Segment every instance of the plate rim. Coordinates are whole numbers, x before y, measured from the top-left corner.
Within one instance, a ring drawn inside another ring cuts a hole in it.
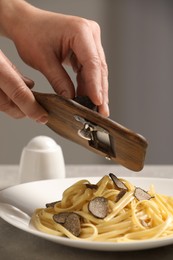
[[[32,229],[29,223],[27,227],[21,227],[19,224],[18,226],[12,218],[9,222],[9,218],[4,215],[0,216],[3,220],[12,225],[22,230],[31,234],[45,239],[56,243],[68,246],[78,248],[89,250],[110,251],[128,251],[143,250],[155,248],[173,244],[173,237],[168,237],[157,239],[151,239],[139,241],[131,242],[101,242],[85,240],[72,240],[68,238],[64,237],[56,237],[55,235],[47,234],[35,229],[33,226]],[[93,180],[99,180],[102,176],[91,176],[89,177],[84,176],[80,177],[71,177],[63,179],[56,179],[42,180],[31,182],[19,184],[6,188],[0,191],[0,205],[1,203],[1,195],[6,192],[26,185],[28,186],[36,185],[42,183],[46,183],[63,182],[67,180],[74,182],[78,180],[84,179]],[[151,180],[159,182],[173,182],[172,178],[145,177],[123,176],[118,176],[119,178],[123,178],[129,180],[133,180],[140,181],[144,180],[147,181]]]

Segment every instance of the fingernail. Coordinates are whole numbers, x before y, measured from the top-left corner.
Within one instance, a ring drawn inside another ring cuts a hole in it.
[[[109,107],[107,103],[104,104],[105,113],[107,117],[111,114],[110,113]]]
[[[108,116],[110,115],[109,105],[107,104],[106,103],[106,108]]]
[[[103,101],[103,96],[101,90],[99,93],[99,99],[101,105]]]
[[[36,122],[43,124],[46,124],[48,121],[48,117],[46,116],[42,116],[42,117],[36,120]]]

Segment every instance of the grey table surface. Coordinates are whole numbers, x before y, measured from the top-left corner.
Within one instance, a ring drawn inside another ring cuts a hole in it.
[[[123,260],[127,259],[142,260],[158,259],[171,260],[173,259],[173,245],[152,249],[139,251],[119,252],[110,252],[87,250],[79,249],[65,246],[54,243],[25,232],[7,223],[2,219],[0,217],[0,260],[45,260],[49,259],[54,260],[54,259],[73,260],[97,259],[101,260],[106,258],[109,259],[119,259]],[[102,176],[110,172],[116,173],[117,176],[131,176],[163,178],[173,178],[173,165],[146,165],[140,173],[134,173],[120,166],[108,165],[66,165],[66,177],[73,177],[96,176]],[[0,165],[0,189],[2,189],[15,184],[18,171],[18,165]]]

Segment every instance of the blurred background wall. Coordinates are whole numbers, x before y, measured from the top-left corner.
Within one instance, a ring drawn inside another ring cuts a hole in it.
[[[102,32],[102,41],[105,51],[109,68],[109,83],[110,109],[111,113],[110,118],[139,133],[146,137],[149,144],[146,157],[146,164],[173,164],[173,51],[173,1],[169,0],[91,0],[84,1],[78,0],[51,0],[47,1],[37,0],[30,0],[29,2],[36,6],[47,10],[80,16],[97,21],[100,25]],[[26,119],[16,120],[10,118],[4,114],[0,113],[0,164],[18,164],[20,159],[22,148],[28,143],[30,139],[38,135],[46,135],[53,138],[62,147],[66,164],[75,163],[81,164],[94,163],[111,163],[100,157],[87,151],[83,148],[58,136],[46,127]],[[35,90],[44,92],[53,92],[44,76],[30,68],[21,61],[12,42],[1,37],[0,40],[0,47],[2,50],[23,74],[27,75],[35,81]],[[74,75],[70,72],[73,79]]]

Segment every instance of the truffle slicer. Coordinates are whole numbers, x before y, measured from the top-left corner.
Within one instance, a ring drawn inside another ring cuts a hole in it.
[[[87,107],[77,100],[77,101],[65,98],[56,94],[52,94],[33,92],[36,99],[48,112],[48,121],[47,126],[61,136],[82,146],[108,159],[116,162],[131,170],[136,171],[142,170],[144,163],[147,145],[146,139],[142,136],[130,130],[109,118],[104,117],[96,111],[94,111],[92,106]]]

